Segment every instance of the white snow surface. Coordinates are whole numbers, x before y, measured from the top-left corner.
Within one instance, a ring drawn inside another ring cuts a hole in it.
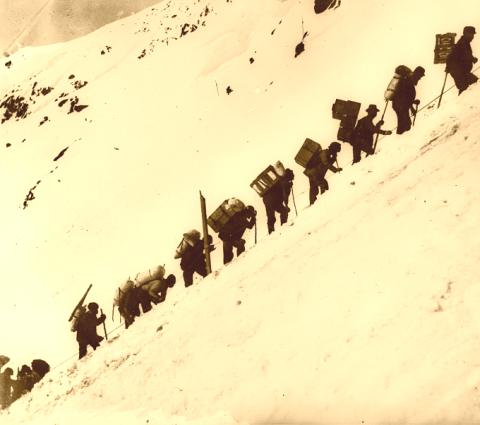
[[[40,356],[56,367],[33,391],[0,414],[1,424],[156,424],[447,423],[480,423],[479,384],[480,310],[478,218],[480,214],[477,165],[480,160],[478,86],[457,97],[454,89],[447,93],[439,110],[435,104],[421,112],[411,133],[381,138],[378,153],[351,168],[351,151],[345,143],[339,160],[344,172],[328,176],[330,190],[308,209],[308,182],[292,159],[307,136],[326,146],[334,139],[339,122],[331,118],[331,106],[336,98],[361,101],[363,111],[370,102],[383,106],[383,93],[397,64],[424,65],[427,75],[417,86],[423,104],[437,96],[443,82],[443,65],[433,65],[434,34],[460,31],[480,20],[477,0],[421,2],[416,1],[344,0],[338,9],[315,16],[312,0],[196,0],[170,0],[68,43],[22,50],[10,57],[11,67],[0,66],[0,97],[14,89],[29,96],[34,82],[54,90],[36,98],[26,119],[2,123],[0,165],[2,298],[0,302],[2,353],[12,357],[12,368]],[[68,315],[88,284],[94,283],[89,297],[109,311],[114,291],[122,280],[162,263],[179,278],[164,303],[139,319],[130,329],[111,333],[109,341],[80,361],[66,359],[76,351],[74,334],[69,332]],[[220,243],[213,255],[214,273],[185,290],[174,251],[184,231],[200,226],[198,190],[206,196],[209,213],[223,200],[235,195],[258,209],[259,237],[256,246],[249,232],[247,253],[222,267]],[[248,185],[268,164],[281,160],[294,170],[298,217],[291,211],[289,223],[268,236],[262,201]],[[89,108],[70,114],[55,101],[64,92]],[[183,23],[198,24],[197,30],[178,39]],[[306,30],[305,52],[294,59],[294,50]],[[41,179],[27,208],[21,207],[26,194]],[[386,128],[396,125],[391,108],[386,115]],[[74,89],[73,81],[89,81],[85,87]],[[68,146],[64,156],[53,162],[58,153]]]

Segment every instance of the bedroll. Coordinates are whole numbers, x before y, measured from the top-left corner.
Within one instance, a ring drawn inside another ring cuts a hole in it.
[[[176,250],[174,258],[177,259],[182,257],[184,253],[188,248],[190,246],[194,246],[196,242],[198,242],[199,241],[201,236],[199,231],[198,231],[194,229],[188,232],[184,233],[182,241],[181,241]]]
[[[134,283],[133,281],[129,279],[121,284],[117,289],[114,296],[113,305],[118,306],[119,306],[121,301],[126,293],[134,287]]]

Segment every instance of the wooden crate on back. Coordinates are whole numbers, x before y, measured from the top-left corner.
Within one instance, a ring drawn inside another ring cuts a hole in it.
[[[259,196],[263,197],[267,191],[277,183],[281,177],[274,167],[270,164],[263,172],[258,175],[250,185],[257,193]]]
[[[208,225],[217,233],[221,231],[221,230],[229,221],[236,213],[242,211],[245,207],[243,202],[235,198],[231,198],[224,201],[222,203],[208,218],[207,221]]]
[[[305,168],[306,168],[308,164],[314,155],[321,150],[321,145],[309,138],[306,138],[302,146],[295,157],[295,162]]]

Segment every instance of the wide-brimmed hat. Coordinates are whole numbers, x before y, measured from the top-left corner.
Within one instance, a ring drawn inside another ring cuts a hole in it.
[[[464,36],[466,34],[476,34],[476,32],[475,27],[471,26],[466,26],[467,27],[464,27],[463,32]]]
[[[379,112],[379,110],[375,104],[370,104],[366,110],[366,112],[375,111],[375,112]]]

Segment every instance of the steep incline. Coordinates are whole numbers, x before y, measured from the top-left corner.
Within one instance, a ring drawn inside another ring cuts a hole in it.
[[[480,150],[480,108],[476,105],[478,87],[438,111],[432,112],[410,136],[396,139],[379,155],[334,179],[336,189],[292,222],[227,267],[189,289],[188,295],[175,288],[165,305],[142,317],[134,326],[94,354],[64,370],[56,370],[27,399],[17,402],[6,417],[11,424],[69,423],[75,425],[90,420],[100,424],[114,419],[118,423],[193,423],[197,424],[262,423],[476,423],[480,418],[477,389],[480,382],[477,357],[480,340],[480,314],[476,305],[480,295],[478,263],[480,248],[477,226],[480,209],[480,196],[476,188]],[[382,160],[394,156],[395,164]]]

